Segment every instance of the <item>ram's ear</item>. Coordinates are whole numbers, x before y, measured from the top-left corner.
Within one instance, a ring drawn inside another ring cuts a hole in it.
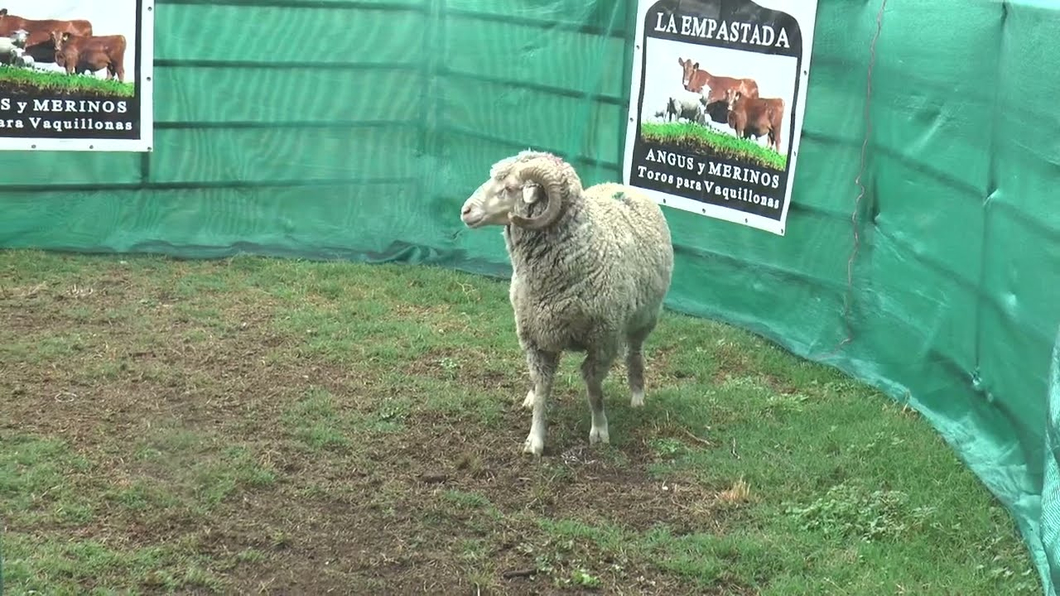
[[[528,204],[532,204],[541,198],[541,187],[533,183],[523,185],[522,194],[524,203]]]

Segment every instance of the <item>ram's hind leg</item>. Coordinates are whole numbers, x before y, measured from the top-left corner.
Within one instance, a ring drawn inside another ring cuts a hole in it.
[[[612,349],[604,351],[595,350],[588,353],[581,367],[582,375],[587,387],[588,399],[591,410],[591,428],[589,436],[590,444],[602,443],[609,444],[609,429],[604,404],[602,385],[616,356],[616,350]]]
[[[543,454],[545,440],[547,428],[546,411],[555,373],[558,366],[560,354],[547,352],[531,348],[526,348],[526,355],[530,376],[533,387],[528,395],[528,399],[532,398],[532,421],[529,433],[524,443],[523,452],[539,456]]]
[[[656,325],[656,321],[652,320],[648,325],[629,334],[627,338],[627,349],[626,362],[628,386],[631,393],[630,406],[636,408],[644,406],[644,374],[643,343]]]

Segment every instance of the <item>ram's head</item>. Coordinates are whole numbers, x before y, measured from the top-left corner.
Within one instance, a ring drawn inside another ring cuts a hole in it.
[[[514,225],[528,229],[542,229],[554,223],[561,215],[564,202],[572,190],[581,193],[581,184],[572,168],[557,157],[547,153],[525,151],[494,164],[489,177],[464,203],[461,210],[461,219],[468,228],[476,228],[488,225]]]

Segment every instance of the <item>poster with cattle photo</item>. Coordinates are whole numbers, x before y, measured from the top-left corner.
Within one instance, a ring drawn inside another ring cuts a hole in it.
[[[639,0],[631,96],[623,168],[624,182],[642,189],[661,204],[784,236],[802,124],[817,5],[816,0]]]
[[[151,151],[153,134],[152,75],[153,50],[153,0],[0,0],[0,150]]]

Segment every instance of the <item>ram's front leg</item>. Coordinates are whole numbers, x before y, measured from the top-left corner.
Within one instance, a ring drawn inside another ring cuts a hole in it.
[[[523,407],[530,410],[533,406],[534,395],[533,366],[531,363],[530,368],[530,388],[527,392],[527,397],[523,399]],[[523,339],[519,340],[519,344],[527,354],[527,362],[529,363],[530,348],[527,339]],[[519,327],[519,320],[516,316],[515,323],[515,334],[520,337],[523,337],[522,328]],[[514,305],[514,300],[512,302]]]
[[[605,410],[602,385],[616,356],[616,350],[612,347],[590,349],[581,367],[583,379],[586,384],[591,413],[591,428],[589,436],[590,444],[602,443],[609,444],[609,434],[608,423]]]
[[[529,341],[523,333],[518,314],[519,310],[517,302],[517,272],[513,272],[509,292],[509,297],[513,310],[516,314],[515,319],[515,327],[516,335],[520,340],[520,345],[524,352],[528,350]],[[534,387],[533,381],[522,403],[522,407],[526,409],[532,409],[534,401]]]
[[[559,360],[559,354],[547,352],[530,347],[526,349],[526,356],[531,380],[533,387],[527,399],[532,401],[532,420],[530,430],[524,444],[523,452],[539,456],[543,454],[547,428],[546,410],[551,392],[554,377]]]

